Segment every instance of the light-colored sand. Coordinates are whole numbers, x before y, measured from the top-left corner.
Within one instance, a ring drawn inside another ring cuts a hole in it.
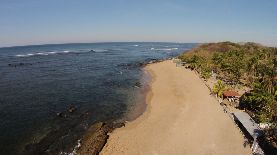
[[[194,72],[176,67],[172,60],[150,65],[145,68],[150,72],[153,79],[151,86],[151,91],[148,95],[148,106],[146,112],[135,121],[127,123],[125,127],[118,129],[111,133],[107,143],[100,154],[103,155],[216,155],[250,155],[251,153],[249,146],[244,147],[244,139],[238,128],[234,125],[229,117],[225,114],[217,101],[213,97],[209,95],[209,90]]]

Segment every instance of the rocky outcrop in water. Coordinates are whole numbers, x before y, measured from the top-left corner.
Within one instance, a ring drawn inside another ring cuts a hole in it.
[[[140,82],[136,82],[134,86],[134,87],[138,88],[142,87],[142,84]]]
[[[87,132],[84,136],[81,142],[81,147],[77,152],[78,155],[98,155],[99,153],[105,145],[107,141],[108,137],[109,139],[108,133],[117,128],[124,126],[124,124],[123,123],[109,124],[101,122],[100,122],[93,125],[89,128]]]
[[[77,107],[75,106],[71,106],[68,108],[68,112],[71,113],[72,113],[77,110]]]
[[[7,65],[10,67],[16,67],[27,66],[34,65],[31,63],[12,63]]]
[[[59,122],[59,126],[52,126],[50,130],[45,133],[41,134],[38,136],[33,137],[30,141],[26,143],[23,149],[17,154],[30,155],[46,155],[51,154],[55,155],[58,154],[63,155],[68,153],[66,152],[72,152],[72,148],[76,145],[75,143],[87,129],[87,120],[90,116],[88,111],[84,112],[81,112],[75,109],[76,111],[71,113],[68,111],[70,108],[65,111],[56,113],[57,117],[56,116],[55,121]]]
[[[149,58],[142,62],[132,63],[124,63],[117,65],[123,67],[126,69],[129,69],[141,67],[145,67],[147,64],[151,64],[159,62],[164,61],[163,59],[155,59]]]
[[[70,106],[67,110],[67,111],[58,112],[55,114],[59,117],[63,118],[67,118],[70,114],[74,113],[77,109],[77,107],[72,105],[73,106]]]

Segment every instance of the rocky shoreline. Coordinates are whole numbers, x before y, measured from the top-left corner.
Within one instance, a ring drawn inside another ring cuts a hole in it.
[[[114,129],[119,128],[126,125],[123,123],[110,123],[98,122],[91,126],[83,137],[81,141],[81,147],[77,150],[77,154],[80,155],[98,155],[102,149],[105,145],[109,137],[108,133],[112,132]]]
[[[80,146],[77,149],[76,154],[79,155],[97,155],[101,152],[103,148],[106,144],[108,139],[109,139],[109,133],[113,132],[116,128],[120,128],[125,126],[125,122],[100,122],[93,124],[87,131],[85,135],[82,138],[80,142]],[[142,68],[146,67],[147,65],[161,62],[166,60],[150,59],[148,61],[141,63],[135,64]],[[135,83],[134,87],[140,88],[142,85],[142,84],[138,82],[136,83]],[[132,67],[129,65],[124,65],[127,67]]]
[[[40,140],[36,142],[32,141],[24,146],[22,154],[30,155],[31,154],[55,154],[57,153],[62,155],[65,154],[82,154],[96,155],[100,153],[102,149],[105,145],[109,136],[108,134],[112,132],[115,129],[126,125],[124,120],[112,121],[98,122],[91,125],[84,134],[78,142],[78,144],[72,144],[72,148],[69,147],[64,150],[66,152],[58,152],[56,146],[51,146],[58,137],[62,137],[66,135],[70,132],[70,128],[71,128],[77,125],[79,121],[85,121],[81,118],[88,118],[88,112],[82,113],[78,112],[79,107],[72,105],[66,108],[66,110],[62,111],[56,112],[56,120],[67,120],[72,119],[70,124],[71,127],[65,125],[61,127],[50,132],[46,135]],[[150,64],[157,63],[165,60],[153,59],[148,59],[148,60],[140,63],[132,64],[134,65],[128,64],[123,65],[128,68],[137,67],[143,68]],[[132,86],[137,89],[144,87],[145,84],[142,82],[137,82]],[[132,121],[136,118],[140,116],[143,112],[139,112],[130,118],[127,118],[128,121]],[[139,108],[139,110],[144,109],[146,108]],[[66,132],[62,132],[64,128]],[[147,92],[147,89],[143,90]],[[129,115],[125,117],[130,117]]]

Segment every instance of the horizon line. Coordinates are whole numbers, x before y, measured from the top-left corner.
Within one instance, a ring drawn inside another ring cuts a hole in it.
[[[245,41],[243,42],[239,41],[239,42],[224,40],[226,41],[220,41],[202,42],[186,42],[168,41],[108,41],[90,42],[73,42],[55,43],[48,43],[34,44],[18,45],[4,46],[0,46],[0,49],[5,48],[17,48],[21,47],[36,46],[44,46],[57,45],[61,45],[78,44],[90,44],[113,43],[168,43],[185,44],[198,44],[213,43],[228,42],[239,43],[237,44],[244,43],[255,43],[259,44],[263,46],[276,48],[277,46],[277,45],[271,45],[273,46],[266,45],[262,43],[250,41]]]
[[[34,44],[19,45],[5,46],[0,46],[0,48],[13,48],[20,47],[37,46],[42,46],[59,45],[76,44],[93,44],[110,43],[168,43],[185,44],[203,44],[199,42],[178,42],[162,41],[103,41],[101,42],[70,42],[60,43],[56,43]]]

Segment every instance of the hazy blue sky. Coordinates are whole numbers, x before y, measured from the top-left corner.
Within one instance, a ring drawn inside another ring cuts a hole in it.
[[[227,40],[239,42],[244,41],[251,41],[277,46],[277,0],[177,0],[0,0],[0,46],[7,46],[33,44],[80,42],[137,41],[158,41],[181,42],[206,42],[223,41]]]

